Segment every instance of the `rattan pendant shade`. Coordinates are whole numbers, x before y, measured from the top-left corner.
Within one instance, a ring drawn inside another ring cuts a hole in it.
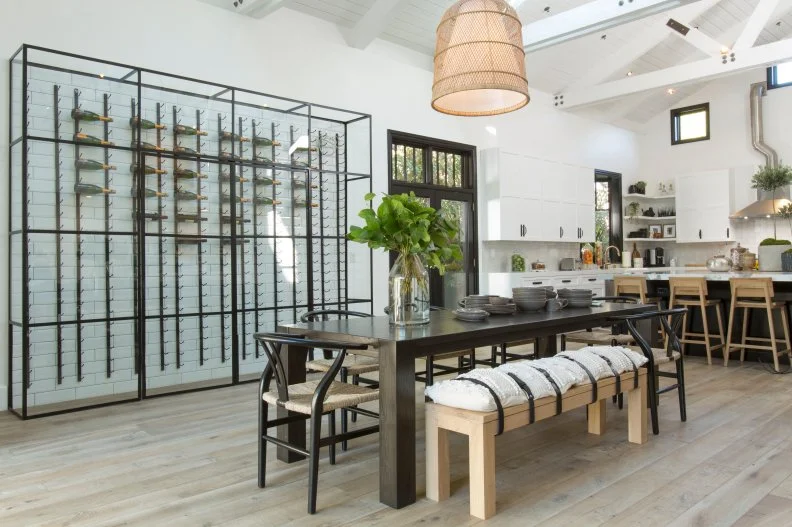
[[[485,116],[510,112],[525,106],[530,100],[525,69],[525,55],[522,38],[522,25],[515,10],[504,0],[460,0],[447,10],[437,28],[432,105],[435,110],[447,114],[465,116]]]

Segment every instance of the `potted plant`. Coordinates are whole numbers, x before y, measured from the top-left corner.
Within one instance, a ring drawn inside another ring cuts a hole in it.
[[[758,249],[759,257],[759,271],[782,271],[782,255],[792,244],[789,240],[779,240],[775,238],[768,238],[761,241]]]
[[[782,272],[792,272],[792,248],[791,248],[784,251],[781,256],[782,268]]]
[[[635,183],[636,192],[639,194],[645,194],[646,188],[647,185],[645,181],[639,181]]]
[[[760,166],[752,178],[752,188],[766,193],[770,193],[775,204],[777,190],[792,183],[792,167],[782,164],[776,167],[768,165]],[[761,242],[758,250],[760,270],[765,271],[781,271],[781,255],[785,249],[784,245],[789,245],[790,241],[777,239],[777,226],[778,210],[774,210],[773,220],[774,236]]]
[[[371,249],[383,249],[396,252],[398,256],[389,274],[389,317],[392,324],[402,326],[424,324],[429,322],[429,284],[427,267],[434,268],[442,275],[446,272],[446,267],[462,260],[462,252],[457,240],[461,227],[444,213],[426,205],[411,192],[410,194],[384,195],[378,209],[364,208],[358,215],[366,221],[363,227],[351,226],[347,238],[351,241],[367,244]],[[364,196],[367,201],[373,200],[375,195],[371,193]]]
[[[631,218],[634,217],[638,216],[640,211],[640,203],[636,202],[630,202],[627,207],[627,216]]]

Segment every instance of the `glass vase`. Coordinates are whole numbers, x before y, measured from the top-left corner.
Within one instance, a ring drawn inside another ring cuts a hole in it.
[[[406,326],[427,324],[429,320],[430,308],[429,285],[429,275],[419,256],[414,254],[400,254],[392,267],[389,276],[389,311],[390,323],[397,326]]]

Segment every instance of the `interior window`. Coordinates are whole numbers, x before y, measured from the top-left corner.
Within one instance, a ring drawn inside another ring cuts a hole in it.
[[[768,77],[768,88],[771,89],[792,85],[792,61],[769,67],[767,71]]]
[[[710,138],[709,116],[709,103],[702,104],[671,110],[671,127],[672,145],[680,144],[698,141],[707,140]]]

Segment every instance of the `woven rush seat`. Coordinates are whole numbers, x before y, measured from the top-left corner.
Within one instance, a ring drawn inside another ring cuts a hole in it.
[[[565,338],[567,342],[582,343],[592,345],[635,345],[635,340],[631,335],[623,334],[613,335],[609,329],[599,328],[601,329],[594,329],[590,331],[584,330],[570,332],[565,334]]]
[[[323,413],[338,409],[351,407],[378,399],[379,391],[377,390],[355,385],[333,381],[328,391],[323,404]],[[289,400],[284,402],[279,401],[277,390],[263,393],[262,399],[268,404],[281,406],[287,410],[308,415],[312,415],[311,404],[313,396],[319,384],[319,381],[311,381],[303,383],[289,385]]]
[[[680,359],[681,355],[678,351],[672,351],[671,356],[668,356],[665,349],[657,348],[651,348],[654,364],[658,365],[670,363],[676,361]],[[639,352],[642,352],[641,348],[637,346],[631,346],[629,349]]]
[[[346,369],[348,374],[355,375],[377,371],[379,370],[379,361],[375,358],[359,355],[350,355],[345,356],[342,367]],[[316,359],[307,362],[306,367],[312,371],[324,372],[329,371],[335,359]]]
[[[716,299],[706,299],[702,301],[696,298],[674,298],[674,306],[699,306],[703,305],[708,307],[718,305],[720,304],[720,300]]]

